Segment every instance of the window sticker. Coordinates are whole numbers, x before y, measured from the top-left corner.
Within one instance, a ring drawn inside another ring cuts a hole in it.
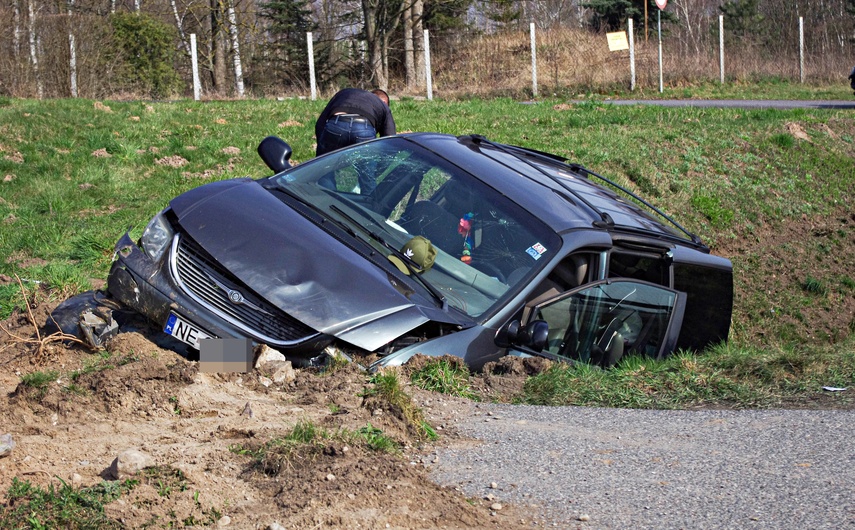
[[[526,251],[534,260],[538,260],[547,250],[543,245],[539,243],[535,243],[535,244],[528,248]]]

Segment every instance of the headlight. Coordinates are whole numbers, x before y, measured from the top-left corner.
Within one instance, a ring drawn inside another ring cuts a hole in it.
[[[158,261],[163,255],[172,240],[174,233],[162,212],[151,219],[144,231],[141,238],[141,242],[143,249],[153,260]]]

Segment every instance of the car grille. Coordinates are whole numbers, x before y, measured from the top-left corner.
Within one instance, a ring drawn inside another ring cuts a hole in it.
[[[179,284],[187,291],[190,296],[211,310],[220,317],[267,343],[285,345],[295,343],[318,333],[314,330],[303,324],[286,313],[257,297],[244,285],[208,255],[202,248],[186,235],[179,235],[173,251],[173,271]],[[246,299],[244,303],[233,303],[229,298],[229,292],[221,286],[226,286],[239,292]]]

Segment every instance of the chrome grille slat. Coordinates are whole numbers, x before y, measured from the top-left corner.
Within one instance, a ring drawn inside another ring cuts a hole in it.
[[[306,326],[278,308],[254,296],[249,289],[210,257],[191,238],[179,233],[173,243],[172,256],[173,274],[179,285],[193,298],[230,323],[270,343],[285,345],[292,344],[316,334],[314,330]],[[235,304],[229,300],[228,293],[214,283],[212,279],[231,286],[238,290],[256,306],[262,308],[262,312],[245,304]]]

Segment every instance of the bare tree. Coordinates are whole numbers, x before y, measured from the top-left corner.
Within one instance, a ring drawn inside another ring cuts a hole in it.
[[[234,7],[227,3],[228,7],[229,29],[232,42],[232,51],[236,90],[239,97],[244,97],[244,86],[242,70],[242,64],[239,45],[238,30],[237,21]]]
[[[412,10],[413,37],[414,43],[413,47],[415,67],[415,86],[420,89],[425,87],[426,83],[425,61],[424,16],[424,0],[414,0]]]
[[[378,87],[384,90],[388,89],[388,53],[390,37],[396,29],[403,14],[412,4],[414,0],[404,0],[400,2],[395,2],[391,0],[362,0],[362,6],[364,18],[364,31],[368,54],[368,65],[370,77]]]
[[[415,64],[413,34],[413,6],[409,5],[405,10],[402,15],[404,19],[403,25],[404,37],[404,55],[405,75],[406,85],[408,89],[412,89],[416,88],[415,75]]]
[[[572,26],[579,14],[580,1],[576,0],[532,0],[530,5],[526,10],[523,21],[527,21],[535,22],[538,28],[545,29],[561,26]]]
[[[75,38],[73,31],[73,12],[74,0],[67,0],[69,31],[68,29],[69,49],[70,90],[71,96],[76,98],[78,96],[77,75],[77,56]]]
[[[22,32],[21,27],[21,20],[19,0],[13,0],[13,48],[14,58],[17,60],[20,54],[21,40],[21,36]]]
[[[180,41],[179,46],[189,55],[190,51],[190,47],[184,30],[183,17],[180,17],[178,12],[177,5],[175,0],[169,0],[170,6],[175,20],[176,26],[179,36]]]
[[[227,65],[226,67],[227,44],[225,31],[224,16],[220,0],[210,0],[210,39],[208,42],[208,47],[209,51],[208,56],[212,84],[215,92],[220,93],[224,92],[226,83]]]
[[[44,97],[44,85],[39,70],[38,47],[38,38],[36,32],[36,12],[33,4],[35,0],[28,0],[28,34],[31,64],[32,64],[37,86],[37,96],[40,100]]]

